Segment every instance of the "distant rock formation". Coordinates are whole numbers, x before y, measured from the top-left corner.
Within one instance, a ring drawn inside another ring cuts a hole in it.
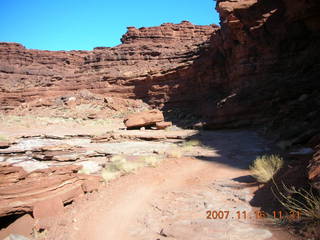
[[[12,110],[23,103],[27,103],[42,98],[67,95],[82,89],[86,89],[93,93],[102,94],[109,97],[138,98],[142,99],[153,105],[159,106],[168,102],[183,102],[192,100],[194,94],[184,95],[184,88],[192,89],[191,82],[197,88],[197,79],[194,79],[194,74],[187,69],[199,58],[201,51],[209,40],[213,32],[219,30],[218,26],[197,26],[185,21],[179,24],[166,23],[158,27],[143,28],[137,29],[133,27],[128,27],[128,31],[121,39],[124,44],[111,48],[98,47],[91,51],[48,51],[30,50],[17,43],[0,43],[0,98],[1,110],[6,111]],[[168,95],[176,95],[173,99]]]

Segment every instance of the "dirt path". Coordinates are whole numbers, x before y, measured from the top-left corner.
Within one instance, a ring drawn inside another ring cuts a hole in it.
[[[239,131],[235,132],[211,132],[197,137],[207,146],[215,150],[215,155],[208,157],[191,158],[167,159],[155,168],[143,168],[136,173],[119,178],[108,185],[101,192],[91,195],[89,200],[85,199],[71,205],[65,215],[50,226],[46,239],[72,239],[87,240],[116,239],[122,240],[137,239],[141,240],[148,239],[195,239],[199,240],[220,239],[290,239],[288,235],[274,230],[272,232],[264,225],[256,221],[254,212],[248,203],[252,196],[252,189],[245,184],[237,182],[237,178],[248,175],[246,168],[249,162],[259,154],[268,151],[267,144],[255,134],[247,131]],[[229,211],[228,219],[207,219],[207,213],[209,211]],[[237,211],[246,212],[248,219],[238,219]]]

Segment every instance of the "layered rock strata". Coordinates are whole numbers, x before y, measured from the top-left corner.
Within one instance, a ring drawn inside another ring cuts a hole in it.
[[[0,164],[0,217],[15,214],[19,214],[27,212],[33,212],[35,206],[40,203],[50,201],[53,199],[58,199],[61,204],[65,204],[71,202],[83,194],[98,189],[101,178],[94,176],[86,175],[77,173],[81,167],[77,166],[71,166],[53,167],[45,169],[37,170],[28,173],[21,167],[12,166],[7,164]]]
[[[191,95],[182,94],[186,88],[191,88],[192,84],[198,88],[194,74],[188,68],[199,58],[201,51],[218,27],[214,25],[210,26],[197,26],[185,21],[179,24],[165,23],[158,27],[142,28],[128,27],[128,32],[121,38],[122,44],[112,48],[98,47],[91,51],[48,51],[30,50],[17,43],[0,43],[0,101],[2,110],[9,111],[19,106],[28,104],[41,99],[53,98],[61,96],[69,96],[82,89],[86,89],[92,93],[110,97],[133,98],[138,98],[157,106],[169,102],[177,102],[181,103],[193,100]],[[170,99],[174,91],[175,97]],[[180,80],[185,77],[184,83]]]

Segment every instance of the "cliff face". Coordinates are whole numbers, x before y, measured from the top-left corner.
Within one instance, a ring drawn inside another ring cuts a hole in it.
[[[236,126],[250,124],[264,123],[266,128],[275,130],[279,133],[281,138],[299,138],[295,141],[305,140],[319,130],[317,119],[320,119],[319,105],[320,107],[319,88],[320,60],[319,56],[320,50],[320,5],[319,1],[271,1],[263,0],[225,1],[219,0],[216,5],[221,17],[221,28],[211,40],[212,49],[224,58],[222,71],[225,78],[225,85],[228,90],[222,101],[217,101],[210,109],[211,126]]]
[[[16,109],[21,104],[36,101],[40,98],[51,98],[73,94],[80,89],[86,89],[95,94],[106,96],[126,98],[140,98],[153,105],[161,106],[170,99],[170,103],[192,101],[193,95],[183,94],[187,89],[198,88],[205,88],[210,82],[208,81],[201,86],[196,83],[193,79],[195,73],[188,69],[199,57],[202,50],[208,43],[209,38],[219,28],[215,26],[197,26],[185,21],[179,24],[163,24],[159,27],[141,28],[128,27],[128,31],[121,39],[123,44],[112,48],[98,47],[91,51],[72,51],[68,52],[62,51],[42,51],[25,49],[22,45],[14,43],[0,43],[0,101],[2,110],[8,111]],[[176,96],[171,99],[171,95]]]
[[[224,60],[220,65],[222,73],[225,77],[225,96],[221,100],[215,99],[212,105],[207,110],[209,122],[208,127],[214,128],[219,127],[234,127],[259,124],[264,126],[265,130],[275,135],[280,140],[278,145],[285,148],[293,145],[306,144],[314,148],[315,154],[310,162],[308,175],[315,188],[320,188],[319,171],[319,137],[320,127],[319,123],[320,115],[320,14],[320,2],[316,0],[279,0],[275,1],[261,0],[219,0],[216,7],[220,14],[221,20],[221,28],[211,40],[212,52],[222,55]]]

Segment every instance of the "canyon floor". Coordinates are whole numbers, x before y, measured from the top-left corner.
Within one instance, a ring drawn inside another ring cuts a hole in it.
[[[3,156],[1,160],[22,166],[29,161],[24,154],[14,155],[19,148],[29,152],[36,147],[70,145],[80,147],[88,152],[103,153],[103,157],[93,156],[70,162],[35,161],[30,165],[36,168],[43,167],[43,163],[49,166],[68,164],[80,164],[84,162],[96,162],[95,167],[110,163],[110,156],[121,156],[128,162],[135,162],[142,158],[158,159],[154,164],[145,166],[125,174],[104,184],[96,191],[83,195],[64,207],[63,212],[58,215],[35,220],[28,213],[0,232],[1,239],[10,233],[19,233],[31,239],[88,239],[92,240],[109,239],[204,239],[254,239],[258,240],[271,239],[296,239],[275,221],[270,218],[257,219],[256,215],[259,208],[249,205],[258,187],[249,175],[248,166],[259,155],[273,152],[274,148],[271,143],[252,130],[238,130],[206,131],[186,130],[175,127],[165,130],[122,130],[122,119],[115,119],[105,122],[86,121],[80,124],[73,121],[39,120],[28,118],[20,118],[13,121],[4,121],[0,134],[15,139],[17,143],[1,153],[14,152]],[[208,219],[209,211],[224,211],[223,219]],[[115,134],[111,142],[104,137],[106,132]],[[99,169],[91,174],[100,175]],[[34,231],[36,225],[39,231]]]

